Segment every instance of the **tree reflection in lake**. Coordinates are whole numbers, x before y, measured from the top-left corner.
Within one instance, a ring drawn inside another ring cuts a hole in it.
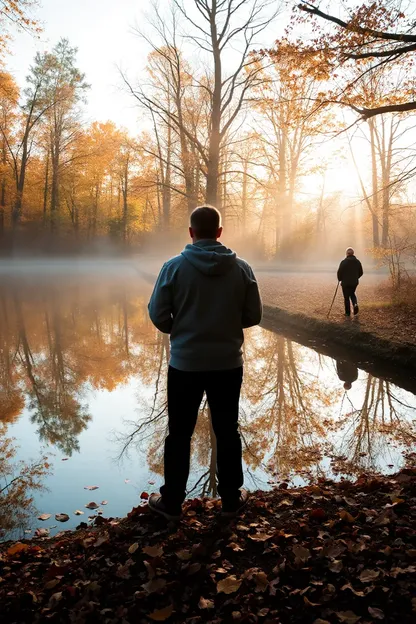
[[[166,402],[166,374],[169,358],[169,340],[155,330],[148,317],[146,287],[137,281],[77,278],[59,283],[55,280],[2,284],[0,300],[0,422],[13,424],[26,409],[41,441],[54,446],[66,455],[79,451],[80,434],[91,426],[92,393],[124,391],[136,395],[137,415],[127,414],[128,425],[123,429],[121,412],[115,415],[114,427],[118,430],[119,452],[137,445],[145,454],[150,471],[160,475],[163,471],[163,445],[167,425]],[[337,374],[335,362],[282,336],[259,328],[247,332],[245,347],[246,362],[241,411],[241,430],[246,468],[260,486],[273,474],[280,479],[300,477],[310,479],[323,475],[333,475],[336,470],[355,474],[363,470],[385,469],[390,464],[401,465],[400,451],[415,444],[414,407],[416,403],[413,395],[360,371],[358,379],[346,393]],[[216,449],[207,406],[202,406],[194,437],[190,489],[197,494],[216,493]]]

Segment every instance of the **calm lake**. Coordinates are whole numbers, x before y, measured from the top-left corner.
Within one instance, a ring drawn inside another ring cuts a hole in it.
[[[151,288],[128,261],[98,265],[87,271],[61,264],[41,272],[30,266],[12,273],[0,269],[0,527],[3,538],[33,535],[36,528],[49,529],[51,534],[73,527],[100,512],[107,517],[123,516],[140,501],[140,493],[158,490],[163,469],[163,443],[166,430],[166,371],[169,354],[169,341],[152,326],[146,311]],[[416,440],[416,399],[414,394],[356,368],[354,363],[341,363],[265,329],[257,328],[246,332],[245,367],[241,419],[247,489],[269,488],[285,479],[299,485],[323,477],[357,476],[364,471],[394,472],[404,464],[406,453],[414,451]],[[192,473],[189,484],[189,496],[215,495],[215,450],[207,413],[203,405],[193,441]],[[34,464],[39,465],[35,479],[44,488],[32,490],[27,476]],[[340,370],[356,379],[347,393],[338,375]],[[21,488],[11,501],[6,486],[14,478]],[[70,516],[64,523],[55,520],[55,513]],[[48,521],[37,520],[39,514],[52,514]],[[92,501],[99,506],[92,511],[85,506]],[[24,506],[32,495],[33,507]]]

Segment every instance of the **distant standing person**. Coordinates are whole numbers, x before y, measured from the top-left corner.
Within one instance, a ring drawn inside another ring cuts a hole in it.
[[[243,377],[242,345],[244,340],[243,329],[259,324],[262,314],[262,306],[257,283],[251,267],[218,241],[222,233],[220,213],[213,206],[201,206],[191,213],[189,232],[193,242],[185,247],[181,254],[171,259],[162,267],[149,304],[149,315],[154,325],[161,331],[170,335],[171,353],[168,375],[168,435],[165,442],[164,459],[164,482],[159,494],[150,495],[149,506],[151,510],[171,520],[179,519],[185,495],[190,465],[190,445],[204,391],[210,408],[212,424],[217,440],[217,458],[218,490],[222,500],[222,513],[226,516],[235,516],[247,502],[248,494],[243,488],[242,449],[238,425],[240,391]]]
[[[350,302],[352,303],[354,315],[358,315],[359,309],[356,294],[356,289],[363,274],[363,270],[361,262],[356,257],[354,254],[354,248],[348,247],[346,251],[346,258],[340,262],[337,274],[338,280],[341,284],[344,298],[345,308],[345,315],[350,318],[351,312]]]

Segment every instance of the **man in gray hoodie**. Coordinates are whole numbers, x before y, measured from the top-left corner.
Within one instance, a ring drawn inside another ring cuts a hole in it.
[[[149,314],[153,323],[160,331],[170,334],[171,354],[168,375],[168,402],[169,432],[165,442],[164,463],[165,482],[159,494],[153,494],[148,501],[151,510],[170,519],[179,519],[186,492],[186,486],[189,474],[191,441],[204,391],[210,408],[213,428],[217,439],[217,470],[223,515],[235,516],[248,500],[247,492],[243,489],[242,450],[238,426],[239,402],[243,373],[242,345],[244,340],[243,329],[259,324],[262,314],[262,306],[257,283],[251,267],[218,241],[222,233],[220,213],[212,206],[203,206],[195,209],[191,215],[189,231],[193,243],[186,246],[182,253],[164,264],[157,280],[149,305]]]

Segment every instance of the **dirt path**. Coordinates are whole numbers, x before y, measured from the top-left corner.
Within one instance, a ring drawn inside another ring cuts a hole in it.
[[[405,305],[392,305],[385,276],[375,273],[364,275],[357,292],[360,308],[360,313],[358,317],[345,320],[342,293],[340,288],[329,320],[343,323],[358,323],[361,329],[375,334],[382,338],[408,344],[416,345],[416,315]],[[302,313],[315,318],[326,319],[336,286],[336,279],[332,273],[300,273],[268,272],[258,271],[257,276],[265,304],[277,307],[295,313]]]

